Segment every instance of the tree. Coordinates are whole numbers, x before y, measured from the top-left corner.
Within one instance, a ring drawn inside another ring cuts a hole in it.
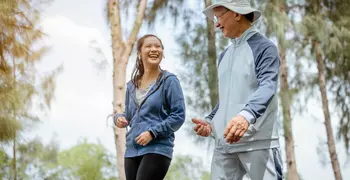
[[[228,39],[223,37],[222,34],[218,33],[215,29],[213,21],[207,18],[204,20],[205,16],[200,12],[206,7],[212,4],[212,0],[197,0],[198,9],[185,8],[182,15],[183,23],[183,31],[180,31],[176,36],[176,40],[180,46],[179,54],[183,61],[185,67],[181,73],[180,77],[183,82],[185,89],[190,89],[191,93],[186,97],[188,108],[194,113],[188,115],[193,116],[193,114],[198,115],[203,118],[207,114],[214,108],[219,99],[218,92],[217,58],[219,54],[224,50],[228,43]],[[211,139],[198,136],[194,133],[192,128],[188,128],[188,133],[195,136],[195,143],[209,143]],[[197,19],[192,17],[204,17]]]
[[[0,178],[3,179],[10,179],[11,165],[11,157],[7,154],[3,148],[1,148],[0,151]]]
[[[112,38],[113,68],[113,96],[114,94],[113,103],[113,114],[122,113],[124,110],[126,75],[126,67],[131,54],[143,21],[148,20],[149,24],[153,24],[160,11],[165,11],[167,7],[170,7],[170,12],[175,15],[179,14],[177,5],[181,6],[183,0],[177,1],[154,0],[149,3],[153,3],[150,8],[147,8],[147,0],[136,1],[124,1],[121,4],[119,0],[108,0],[107,5],[108,14],[107,18],[110,25],[110,29]],[[126,132],[124,128],[122,129],[115,127],[114,129],[117,158],[117,166],[119,178],[125,180],[124,163],[124,157],[126,140],[125,137]],[[122,32],[123,29],[121,21],[121,6],[125,12],[125,16],[129,18],[128,14],[130,9],[128,8],[133,5],[137,6],[136,15],[131,31],[127,39]]]
[[[16,142],[18,143],[16,147],[17,157],[12,157],[6,153],[5,148],[0,149],[1,167],[0,171],[0,175],[1,179],[22,179],[55,178],[57,174],[55,167],[57,161],[57,157],[59,150],[57,141],[53,138],[50,143],[45,146],[40,138],[37,137],[27,142]],[[12,168],[13,164],[12,163],[14,158],[18,158],[16,160],[17,162],[15,168],[16,173],[13,173],[14,169]]]
[[[0,1],[0,26],[1,30],[0,37],[0,98],[1,102],[0,107],[0,118],[3,131],[0,132],[0,142],[8,142],[12,141],[13,145],[13,154],[12,173],[15,180],[17,176],[16,151],[17,138],[23,130],[28,130],[33,124],[39,120],[38,115],[31,113],[32,107],[36,105],[42,110],[49,109],[55,87],[54,78],[63,68],[59,67],[46,75],[43,75],[38,72],[35,65],[39,62],[42,56],[48,51],[48,47],[41,47],[37,44],[43,35],[39,26],[40,14],[39,7],[41,3],[37,5],[33,1],[21,0],[16,1]]]
[[[83,139],[83,140],[79,142],[74,146],[69,149],[60,152],[58,156],[58,166],[59,164],[61,178],[65,178],[69,177],[71,179],[92,180],[96,180],[107,179],[111,180],[117,178],[113,175],[116,168],[112,162],[112,157],[105,148],[102,144],[98,143],[97,144],[93,143],[88,143],[87,139]]]
[[[294,142],[292,126],[291,109],[291,102],[293,94],[289,86],[288,77],[288,70],[286,52],[287,54],[288,49],[291,49],[291,41],[286,39],[286,33],[293,29],[292,25],[291,20],[288,16],[290,9],[291,4],[288,7],[287,1],[283,0],[274,0],[265,3],[262,8],[264,13],[264,24],[267,30],[267,35],[270,37],[276,37],[278,41],[278,47],[280,55],[281,62],[280,75],[280,91],[279,96],[280,96],[283,115],[283,128],[284,132],[285,146],[287,166],[287,178],[290,179],[296,180],[300,179],[297,171],[295,155],[294,148]]]
[[[330,6],[329,16],[328,16],[335,26],[335,30],[333,32],[330,37],[331,44],[333,45],[332,48],[328,48],[326,52],[327,52],[326,74],[326,80],[330,87],[330,91],[334,96],[335,105],[335,109],[338,109],[338,113],[340,118],[340,122],[338,132],[338,139],[343,139],[347,153],[350,154],[349,142],[350,144],[350,104],[349,106],[350,98],[350,54],[350,47],[348,42],[350,42],[350,14],[348,10],[350,7],[350,2],[328,1],[326,4],[329,8]]]
[[[36,116],[29,113],[29,108],[33,105],[32,100],[35,96],[41,100],[39,106],[43,109],[46,107],[50,108],[50,104],[52,99],[55,86],[54,82],[54,78],[62,69],[60,67],[45,76],[38,73],[35,64],[39,62],[41,58],[48,49],[47,47],[34,47],[35,44],[42,38],[43,34],[38,26],[39,17],[40,13],[38,9],[28,2],[24,0],[22,1],[1,1],[1,7],[0,20],[1,24],[0,49],[0,60],[1,64],[0,69],[0,97],[1,101],[0,108],[1,113],[0,117],[4,130],[0,134],[0,140],[4,142],[11,140],[15,137],[16,131],[21,129],[21,121],[28,120],[39,120]],[[26,125],[30,125],[28,121]]]
[[[6,153],[5,149],[0,149],[0,179],[63,179],[110,180],[116,180],[115,173],[115,165],[112,160],[113,158],[103,145],[99,143],[90,143],[84,138],[71,148],[60,151],[58,142],[54,137],[48,144],[44,144],[40,138],[37,137],[27,142],[23,141],[19,142],[16,150],[17,154],[17,163],[16,168],[17,172],[16,177],[11,176],[13,158]]]
[[[210,112],[214,107],[218,101],[217,70],[217,57],[222,51],[228,43],[228,39],[223,37],[222,34],[218,34],[214,27],[214,22],[207,18],[204,22],[202,18],[196,21],[193,17],[205,17],[201,12],[206,7],[212,4],[212,0],[205,0],[196,2],[200,5],[198,9],[185,9],[182,17],[184,21],[183,25],[185,30],[176,35],[178,44],[181,46],[180,54],[186,67],[185,75],[181,77],[186,83],[184,84],[190,84],[188,88],[192,89],[197,93],[187,96],[188,103],[191,107],[202,114]],[[197,76],[193,76],[194,73]],[[210,97],[208,98],[202,98],[204,97]]]
[[[128,59],[132,51],[133,46],[136,40],[136,37],[140,29],[145,12],[147,1],[145,0],[141,0],[139,4],[138,13],[134,25],[133,29],[127,41],[124,43],[122,32],[120,8],[119,0],[108,0],[108,19],[110,23],[110,27],[112,39],[113,65],[113,96],[114,94],[113,103],[113,114],[120,113],[124,112],[125,90],[126,68],[128,61]],[[125,136],[127,131],[123,128],[123,129],[115,127],[114,129],[117,158],[117,165],[119,178],[122,180],[125,180],[124,163],[124,157],[126,140]]]
[[[325,121],[325,125],[327,137],[327,143],[330,157],[335,179],[340,180],[342,179],[339,163],[335,146],[335,142],[332,128],[331,123],[331,119],[329,110],[329,106],[327,94],[327,87],[325,67],[329,57],[327,53],[334,48],[341,46],[342,45],[337,43],[337,41],[334,41],[334,33],[340,28],[336,26],[329,17],[331,10],[327,2],[323,3],[317,0],[307,0],[306,3],[305,13],[302,20],[302,32],[305,44],[310,46],[310,52],[313,56],[318,69],[317,76],[317,83],[321,95],[323,111]],[[332,23],[331,27],[328,25]]]

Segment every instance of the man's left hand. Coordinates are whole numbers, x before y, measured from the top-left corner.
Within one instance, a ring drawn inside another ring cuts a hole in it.
[[[227,126],[224,132],[224,137],[228,143],[232,144],[234,142],[238,142],[243,135],[244,135],[248,128],[249,124],[248,122],[243,116],[239,115],[234,117],[233,117],[227,125]]]

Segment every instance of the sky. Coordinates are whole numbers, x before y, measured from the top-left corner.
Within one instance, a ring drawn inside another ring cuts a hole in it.
[[[50,112],[42,118],[43,122],[32,132],[30,136],[41,136],[46,143],[56,134],[61,149],[69,148],[85,137],[92,142],[100,141],[110,152],[114,153],[115,149],[112,129],[110,125],[113,120],[109,119],[109,125],[106,124],[106,118],[112,111],[112,56],[110,32],[105,17],[105,1],[89,0],[56,0],[43,12],[41,25],[47,36],[42,43],[51,47],[50,52],[44,56],[40,68],[42,72],[47,71],[62,64],[64,69],[62,73],[57,77],[55,96]],[[293,125],[295,141],[295,148],[297,167],[303,179],[308,180],[329,180],[334,179],[333,172],[329,161],[327,147],[320,151],[316,150],[320,144],[325,147],[326,138],[322,112],[321,101],[316,98],[305,104],[306,113],[293,115]],[[174,31],[169,24],[157,23],[153,30],[143,28],[139,35],[150,33],[157,34],[163,41],[165,48],[165,58],[162,62],[161,67],[176,74],[181,68],[181,60],[174,52],[179,49],[173,37]],[[200,146],[195,144],[192,138],[188,135],[183,127],[176,134],[174,155],[190,155],[197,158],[202,158],[205,167],[210,171],[210,162],[212,151],[207,152],[207,146]],[[339,141],[336,146],[344,180],[350,178],[350,166],[345,164],[347,159],[343,145]],[[131,55],[127,68],[127,81],[135,62],[135,54]],[[91,46],[91,41],[96,41],[94,45],[102,50],[103,56],[99,55]],[[284,161],[285,159],[283,135],[280,140]],[[332,116],[334,120],[332,124],[335,133],[337,125],[336,117]],[[325,159],[326,165],[321,164],[320,159]],[[190,93],[189,89],[184,89],[184,93]],[[106,65],[98,68],[97,63]],[[205,22],[205,16],[193,18],[202,18]],[[130,23],[123,21],[122,25]],[[189,6],[196,6],[193,2]],[[335,110],[331,109],[331,115]]]

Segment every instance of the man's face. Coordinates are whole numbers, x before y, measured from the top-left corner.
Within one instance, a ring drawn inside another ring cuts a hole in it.
[[[221,6],[216,8],[215,7],[214,12],[215,18],[217,19],[216,26],[218,28],[222,31],[225,37],[230,38],[235,38],[239,36],[239,32],[238,34],[240,24],[238,22],[240,18],[237,13],[234,12],[227,9],[227,8]]]

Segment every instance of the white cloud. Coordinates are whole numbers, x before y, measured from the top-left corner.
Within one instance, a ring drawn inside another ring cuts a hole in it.
[[[68,40],[74,43],[81,44],[88,44],[91,40],[95,39],[100,40],[104,39],[101,33],[98,29],[94,28],[80,26],[78,25],[68,18],[60,15],[57,15],[52,17],[48,16],[44,17],[42,21],[42,26],[44,30],[44,32],[48,33],[51,37],[60,39],[61,40]]]

